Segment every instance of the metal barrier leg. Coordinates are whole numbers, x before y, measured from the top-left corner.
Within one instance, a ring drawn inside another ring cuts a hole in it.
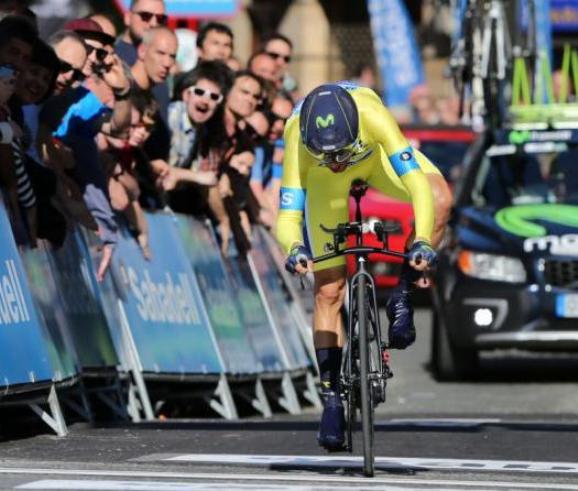
[[[299,402],[297,393],[290,375],[288,372],[284,372],[281,384],[281,395],[278,400],[279,405],[285,409],[289,413],[295,415],[301,414],[302,410]]]
[[[140,409],[144,414],[144,420],[151,420],[155,419],[154,413],[146,385],[142,374],[142,370],[137,349],[129,325],[125,310],[121,300],[119,298],[118,305],[121,321],[122,337],[124,346],[124,350],[127,355],[128,360],[129,380],[129,413],[135,422],[140,420]]]
[[[272,411],[261,379],[258,375],[254,385],[251,385],[251,388],[247,390],[240,390],[236,392],[239,397],[250,403],[253,408],[260,413],[263,417],[268,418],[272,417]]]
[[[54,385],[52,386],[48,395],[47,402],[50,412],[50,414],[42,409],[39,404],[29,404],[29,406],[35,414],[39,416],[58,436],[63,437],[68,434],[67,426],[63,416],[61,408]]]
[[[272,417],[272,411],[265,391],[262,382],[258,376],[255,387],[255,398],[251,401],[254,408],[261,413],[264,417],[268,418]]]
[[[75,412],[81,417],[90,423],[94,423],[94,418],[88,400],[88,399],[84,385],[80,380],[77,395],[80,402],[78,402],[73,398],[72,394],[62,396],[63,403]]]
[[[209,402],[211,408],[224,418],[229,420],[238,419],[238,413],[234,401],[231,390],[225,375],[221,374],[218,384]]]

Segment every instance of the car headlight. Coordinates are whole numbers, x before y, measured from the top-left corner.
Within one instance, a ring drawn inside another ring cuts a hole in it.
[[[465,274],[475,278],[493,281],[499,281],[515,283],[522,283],[526,282],[527,277],[525,269],[522,262],[518,258],[463,250],[459,253],[458,262],[459,269]]]

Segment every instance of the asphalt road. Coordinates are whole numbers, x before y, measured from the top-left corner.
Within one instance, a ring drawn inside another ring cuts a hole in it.
[[[574,380],[578,373],[578,358],[545,356],[535,357],[498,353],[484,359],[484,375],[477,383],[437,383],[427,368],[429,354],[429,312],[418,312],[418,343],[411,349],[393,354],[394,377],[389,384],[388,403],[379,409],[376,428],[377,471],[374,480],[360,477],[360,442],[356,442],[355,454],[325,454],[314,441],[318,415],[309,408],[299,417],[278,413],[270,420],[249,418],[236,422],[217,420],[170,420],[136,425],[126,424],[91,427],[83,423],[72,425],[69,437],[59,438],[48,433],[2,436],[2,429],[10,426],[10,421],[0,421],[0,489],[141,490],[258,490],[297,491],[346,489],[367,490],[578,490],[578,388]]]

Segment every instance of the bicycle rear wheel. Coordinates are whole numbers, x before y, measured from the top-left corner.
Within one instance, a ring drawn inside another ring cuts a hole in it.
[[[368,327],[369,323],[368,318],[366,283],[366,277],[362,274],[358,276],[357,291],[358,324],[359,340],[360,370],[360,395],[364,461],[363,471],[365,476],[369,477],[373,477],[374,473],[374,453],[373,449],[374,429],[374,413],[373,394],[370,377],[370,355],[369,350]]]

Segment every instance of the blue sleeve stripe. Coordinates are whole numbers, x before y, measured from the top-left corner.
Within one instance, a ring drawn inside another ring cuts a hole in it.
[[[305,190],[300,188],[288,188],[282,187],[280,191],[280,210],[304,211],[305,205]]]
[[[413,170],[419,169],[420,168],[415,158],[412,147],[408,147],[388,157],[397,175],[400,177]]]

